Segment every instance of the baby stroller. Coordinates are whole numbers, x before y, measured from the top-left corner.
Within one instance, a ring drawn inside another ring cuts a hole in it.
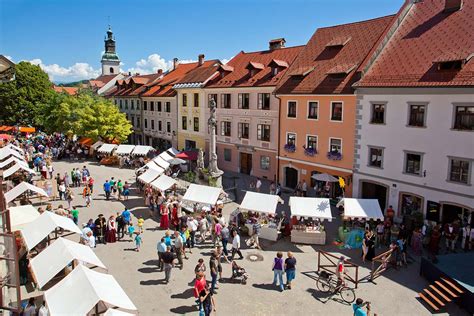
[[[247,283],[248,275],[246,272],[246,270],[238,265],[235,260],[233,261],[232,262],[232,275],[231,279],[234,280],[240,281],[241,284],[245,284]]]

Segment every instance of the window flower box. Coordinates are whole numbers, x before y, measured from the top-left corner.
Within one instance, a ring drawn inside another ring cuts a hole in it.
[[[293,144],[285,144],[284,147],[284,149],[286,152],[293,153],[296,151],[296,146]]]
[[[305,146],[304,150],[304,154],[307,156],[313,157],[313,156],[317,154],[317,150],[314,148],[306,148]]]
[[[342,154],[336,151],[331,151],[327,153],[327,158],[330,160],[342,160]]]

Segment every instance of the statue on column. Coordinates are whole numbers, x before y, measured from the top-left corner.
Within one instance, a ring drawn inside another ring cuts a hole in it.
[[[217,164],[216,141],[216,127],[217,129],[216,110],[217,106],[214,99],[209,100],[210,110],[210,115],[208,123],[210,130],[210,145],[209,152],[210,150],[209,165],[208,169],[209,171],[209,175],[213,178],[219,180],[223,173],[218,167]]]

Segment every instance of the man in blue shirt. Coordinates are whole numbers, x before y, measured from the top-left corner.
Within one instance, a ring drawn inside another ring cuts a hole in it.
[[[164,267],[162,259],[162,254],[166,252],[166,250],[167,246],[165,242],[165,238],[163,237],[157,244],[157,250],[159,261],[158,267],[162,272]]]
[[[354,316],[369,316],[370,314],[370,303],[368,302],[364,303],[364,302],[361,298],[357,298],[356,302],[353,305]],[[367,312],[364,311],[363,308],[366,304],[367,308]]]
[[[125,225],[130,225],[131,217],[131,213],[126,207],[125,209],[122,213],[123,218],[125,223]]]
[[[111,190],[111,186],[108,180],[106,180],[103,186],[106,197],[106,200],[109,200],[110,198]]]

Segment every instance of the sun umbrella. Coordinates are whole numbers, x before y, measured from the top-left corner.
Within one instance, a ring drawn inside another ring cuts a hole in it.
[[[11,139],[11,135],[5,134],[0,134],[0,139],[5,140],[9,140]]]
[[[178,158],[174,158],[168,162],[172,165],[177,165],[186,163],[186,161],[182,159]]]
[[[318,181],[327,182],[338,182],[339,180],[333,176],[330,175],[326,173],[323,173],[319,174],[315,174],[310,177]]]

